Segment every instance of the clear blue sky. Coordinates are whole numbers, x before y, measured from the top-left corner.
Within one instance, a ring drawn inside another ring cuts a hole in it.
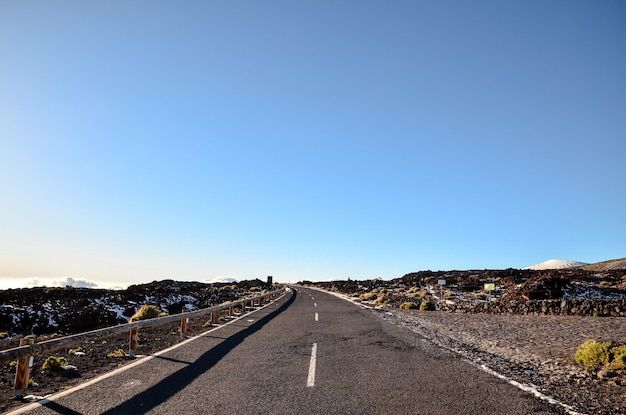
[[[205,280],[220,276],[248,279],[273,275],[276,280],[395,278],[412,271],[523,267],[552,258],[592,262],[626,257],[626,5],[625,1],[268,1],[4,1],[0,3],[0,268],[1,278],[65,278],[123,285],[162,279]]]

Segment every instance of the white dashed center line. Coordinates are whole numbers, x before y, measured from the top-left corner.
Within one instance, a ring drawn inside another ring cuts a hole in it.
[[[307,382],[307,387],[314,387],[315,385],[315,379],[316,359],[317,347],[317,343],[313,343],[312,348],[310,364]]]
[[[319,321],[318,314],[319,313],[315,313],[315,321]]]

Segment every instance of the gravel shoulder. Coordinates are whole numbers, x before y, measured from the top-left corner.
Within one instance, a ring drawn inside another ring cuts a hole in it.
[[[618,372],[618,376],[599,380],[596,373],[588,373],[574,364],[573,357],[580,344],[589,339],[608,340],[626,345],[626,318],[602,318],[563,316],[507,315],[487,314],[464,314],[393,309],[378,311],[381,317],[393,323],[409,329],[444,347],[459,353],[475,364],[482,365],[524,385],[528,385],[543,394],[554,398],[570,407],[573,412],[592,414],[626,414],[626,375]]]

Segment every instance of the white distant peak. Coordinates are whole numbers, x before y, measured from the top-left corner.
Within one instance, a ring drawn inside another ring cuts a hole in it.
[[[565,260],[552,259],[524,268],[530,270],[538,270],[561,269],[570,268],[588,265],[587,263],[579,262],[580,261]]]
[[[209,280],[202,281],[209,284],[213,283],[237,283],[238,281],[237,279],[230,277],[224,276],[220,276]]]

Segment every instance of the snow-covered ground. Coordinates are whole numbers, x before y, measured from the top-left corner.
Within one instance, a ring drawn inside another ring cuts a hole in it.
[[[583,266],[588,264],[583,262],[568,260],[551,259],[525,268],[529,270],[541,270],[558,269],[562,269]]]

